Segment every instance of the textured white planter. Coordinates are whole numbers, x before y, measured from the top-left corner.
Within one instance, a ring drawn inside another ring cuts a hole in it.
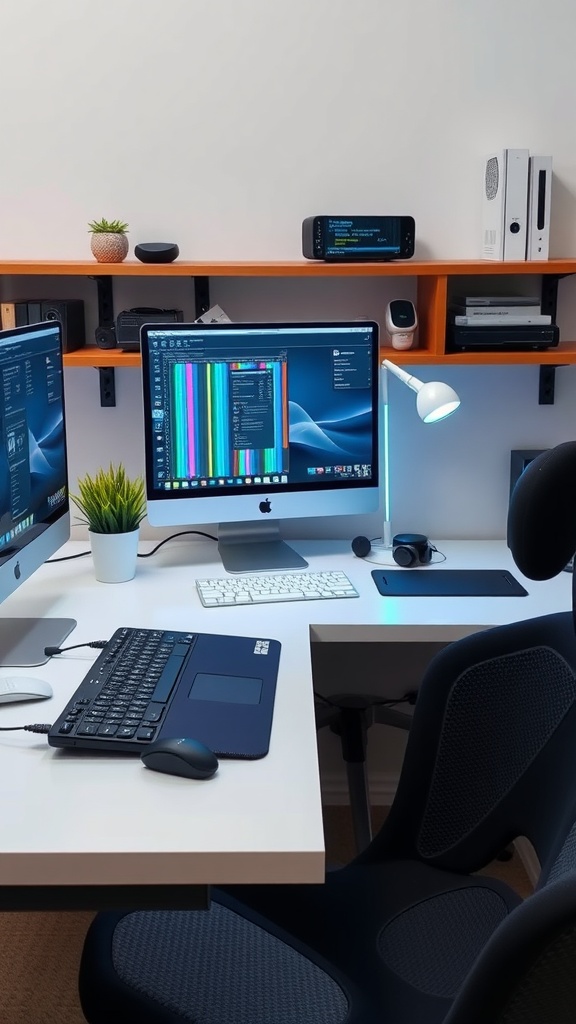
[[[136,569],[139,534],[139,529],[128,533],[112,534],[100,534],[89,531],[89,536],[96,579],[101,582],[108,583],[118,583],[128,581],[134,578]]]

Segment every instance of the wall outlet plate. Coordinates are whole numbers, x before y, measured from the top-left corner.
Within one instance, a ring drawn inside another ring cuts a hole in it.
[[[510,471],[510,486],[509,497],[511,498],[516,482],[532,460],[548,449],[528,449],[526,450],[511,450]]]

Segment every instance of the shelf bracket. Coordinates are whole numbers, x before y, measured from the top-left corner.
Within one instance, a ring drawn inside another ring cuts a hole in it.
[[[98,367],[99,374],[100,402],[100,407],[116,407],[115,376],[114,367]]]
[[[194,288],[195,317],[198,318],[202,315],[207,312],[211,305],[210,298],[210,280],[208,276],[193,277]]]
[[[554,404],[555,394],[555,373],[556,367],[553,365],[541,365],[539,369],[539,380],[538,405],[549,405]]]
[[[557,310],[558,288],[559,282],[563,277],[569,275],[557,274],[545,274],[542,276],[541,289],[541,313],[551,315],[553,324],[556,322]]]
[[[112,277],[109,275],[98,276],[94,275],[92,279],[96,281],[97,289],[98,315],[98,327],[109,327],[114,325],[113,281]]]
[[[553,325],[556,322],[557,312],[558,286],[561,279],[573,275],[569,272],[557,274],[543,274],[541,285],[541,313],[551,315]],[[541,365],[539,371],[539,380],[538,403],[542,405],[553,405],[555,400],[555,379],[556,365]]]
[[[92,275],[92,279],[96,282],[97,292],[98,321],[96,331],[96,343],[103,335],[110,336],[115,341],[115,326],[113,292],[113,278],[109,275]],[[101,407],[115,407],[116,403],[115,382],[115,373],[113,367],[98,367],[99,375],[100,401]],[[101,347],[113,347],[107,344]]]

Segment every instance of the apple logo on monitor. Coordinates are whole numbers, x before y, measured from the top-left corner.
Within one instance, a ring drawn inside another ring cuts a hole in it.
[[[271,513],[271,503],[269,499],[266,499],[259,503],[259,509],[261,513]]]

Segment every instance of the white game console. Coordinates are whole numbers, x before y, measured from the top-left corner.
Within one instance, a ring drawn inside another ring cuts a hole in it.
[[[488,156],[485,165],[484,181],[482,258],[490,260],[517,261],[526,259],[528,206],[529,149],[505,149]]]
[[[550,216],[551,206],[552,156],[536,156],[530,156],[529,165],[528,222],[527,244],[526,259],[531,260],[547,260],[549,255]]]

